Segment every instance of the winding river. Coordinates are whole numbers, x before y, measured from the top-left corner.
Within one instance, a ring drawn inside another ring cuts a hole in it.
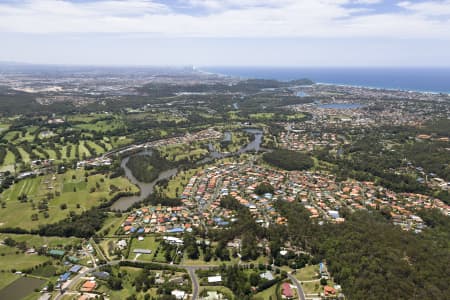
[[[124,211],[134,204],[143,200],[153,193],[154,188],[158,181],[165,179],[168,179],[174,176],[178,173],[178,169],[174,168],[160,172],[157,179],[149,183],[142,182],[136,179],[129,168],[126,165],[131,155],[124,158],[121,162],[121,167],[125,170],[125,175],[131,182],[139,187],[140,191],[140,195],[123,197],[114,202],[110,209],[115,210]],[[260,146],[262,142],[263,133],[262,129],[248,128],[243,130],[248,133],[252,134],[254,138],[250,143],[243,147],[239,151],[232,153],[225,153],[217,152],[211,144],[209,145],[210,155],[197,163],[202,164],[210,162],[214,160],[241,154],[248,152],[261,150]],[[146,150],[134,155],[151,155],[151,150]],[[230,138],[232,134],[228,133],[226,137]]]

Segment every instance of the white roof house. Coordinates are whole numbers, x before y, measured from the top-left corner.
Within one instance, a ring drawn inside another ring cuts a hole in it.
[[[212,276],[208,277],[208,283],[217,283],[222,282],[222,277],[219,275],[215,276]]]

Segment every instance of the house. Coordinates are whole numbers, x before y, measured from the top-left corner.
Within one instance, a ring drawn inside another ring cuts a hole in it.
[[[184,291],[178,290],[173,290],[171,293],[171,295],[175,296],[176,299],[180,299],[181,300],[186,299],[186,293]]]
[[[82,267],[79,265],[75,265],[71,267],[69,271],[69,272],[74,273],[78,273],[81,269]]]
[[[61,257],[65,255],[65,251],[61,250],[53,249],[51,251],[50,249],[48,253],[50,256],[54,256]]]
[[[274,278],[274,277],[272,273],[273,272],[267,271],[265,272],[260,274],[260,278],[269,280],[273,280]]]
[[[134,248],[133,253],[138,254],[151,254],[152,252],[152,250],[148,249],[135,249]]]
[[[286,282],[282,284],[282,297],[285,299],[292,299],[294,297],[294,293],[289,283]]]
[[[83,292],[92,292],[96,287],[96,282],[93,280],[89,280],[87,281],[82,285],[81,290]]]
[[[328,286],[325,286],[324,289],[324,295],[327,296],[331,296],[336,294],[336,290],[332,287]]]
[[[218,283],[222,282],[222,279],[220,275],[216,275],[218,276],[209,276],[208,279],[208,283]]]
[[[97,278],[104,280],[108,279],[110,275],[108,272],[101,271],[99,272],[93,272],[92,275]]]
[[[122,250],[125,249],[127,246],[127,241],[125,240],[121,240],[117,242],[117,245],[121,251]]]
[[[67,272],[65,273],[59,277],[59,281],[58,279],[59,282],[63,282],[67,281],[70,277],[71,273],[69,272]]]

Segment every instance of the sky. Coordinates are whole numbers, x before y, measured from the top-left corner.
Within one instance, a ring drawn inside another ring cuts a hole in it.
[[[117,65],[180,65],[213,66],[355,67],[450,67],[450,0],[424,0],[408,1],[386,0],[143,0],[0,0],[0,61],[8,61],[47,64]]]

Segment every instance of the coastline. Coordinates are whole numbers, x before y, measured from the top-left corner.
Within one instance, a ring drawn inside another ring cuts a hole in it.
[[[305,71],[303,75],[301,69],[289,68],[279,68],[275,67],[271,69],[257,69],[250,67],[247,69],[244,67],[224,67],[223,70],[217,70],[221,67],[211,67],[211,69],[205,68],[196,68],[197,71],[206,74],[212,74],[217,76],[244,79],[270,79],[284,82],[301,78],[309,78],[317,84],[323,85],[347,87],[372,89],[377,90],[395,91],[413,93],[418,93],[438,95],[441,94],[450,96],[450,69],[444,69],[449,72],[449,77],[447,82],[449,82],[448,86],[446,85],[445,90],[438,90],[430,88],[419,88],[386,86],[385,84],[366,84],[346,83],[335,81],[334,82],[325,80],[316,80],[310,76]],[[284,70],[291,71],[298,70],[299,75],[297,76],[289,75],[293,78],[280,78],[284,76],[275,76],[277,75],[284,74]],[[240,74],[240,70],[252,70],[254,72],[260,72],[259,75],[253,73],[253,76]],[[319,71],[323,70],[325,72],[329,69],[317,68],[305,68],[309,70]],[[267,76],[264,71],[270,70],[276,71]],[[227,68],[231,71],[227,74],[224,72]],[[401,71],[405,69],[398,68],[393,70]],[[373,70],[379,71],[379,68],[374,68]],[[366,69],[369,71],[372,69]],[[433,70],[432,68],[427,70]],[[443,70],[441,69],[435,69],[438,70]],[[353,75],[357,77],[359,76]]]

